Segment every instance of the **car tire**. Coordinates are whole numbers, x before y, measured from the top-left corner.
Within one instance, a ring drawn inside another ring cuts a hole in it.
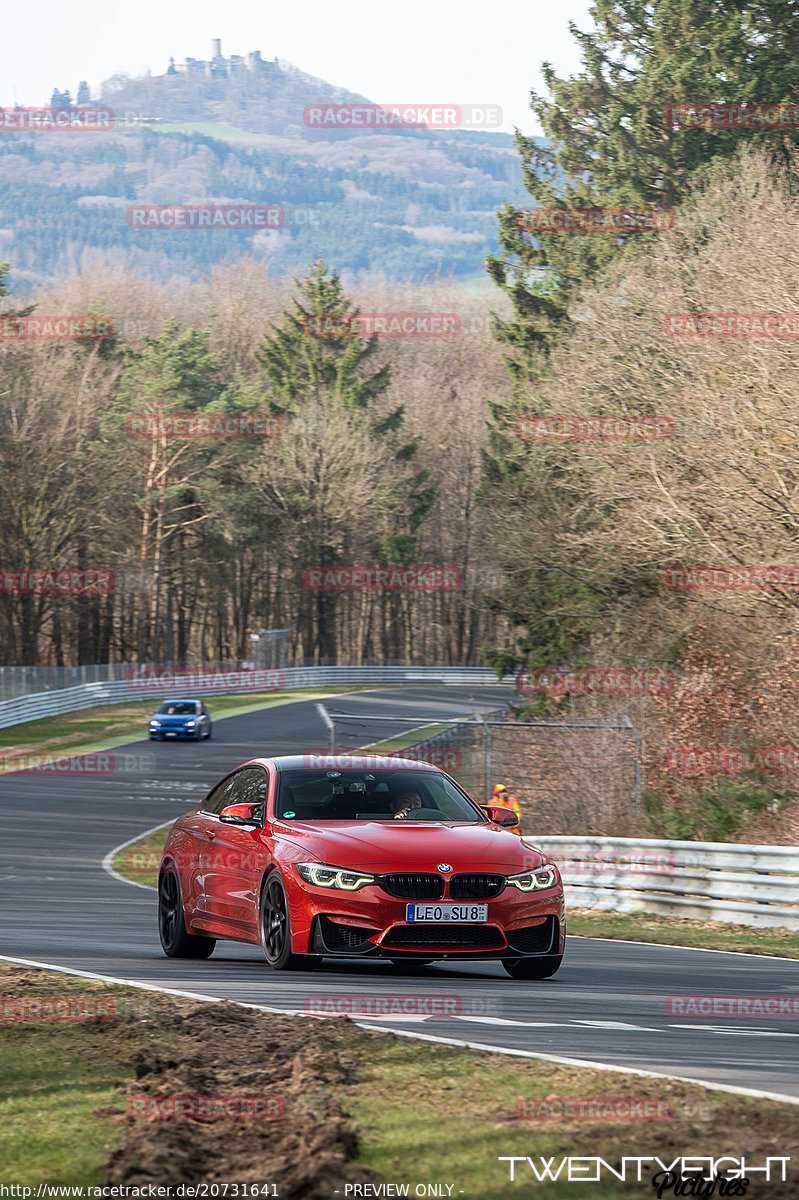
[[[216,944],[216,939],[204,936],[191,935],[186,932],[183,906],[178,877],[175,871],[170,868],[160,874],[158,889],[158,924],[160,940],[165,954],[169,957],[175,957],[204,959],[210,957]]]
[[[205,736],[206,740],[210,740],[212,736],[212,726],[209,724],[207,732]]]
[[[524,958],[502,958],[502,963],[506,971],[512,978],[526,980],[537,980],[549,978],[555,974],[561,966],[563,954]]]
[[[300,956],[291,954],[291,931],[289,905],[285,885],[279,871],[275,868],[267,877],[261,893],[259,928],[262,948],[268,965],[272,970],[285,970],[302,966]]]

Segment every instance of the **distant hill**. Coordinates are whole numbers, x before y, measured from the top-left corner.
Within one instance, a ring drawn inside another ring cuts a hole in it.
[[[440,274],[464,280],[482,273],[484,256],[496,247],[496,211],[502,203],[529,204],[512,138],[499,132],[415,128],[381,131],[311,130],[302,123],[306,105],[368,103],[364,97],[338,89],[277,60],[266,62],[257,52],[239,60],[214,55],[206,64],[188,61],[160,76],[110,78],[102,87],[102,101],[115,110],[117,121],[114,133],[4,133],[0,139],[0,258],[12,261],[12,296],[22,295],[36,284],[54,281],[101,254],[161,281],[195,278],[217,262],[251,253],[267,258],[276,273],[299,272],[317,255],[359,279],[375,276],[416,283]],[[282,205],[287,216],[283,229],[267,231],[129,229],[125,212],[134,201],[155,204],[241,203]]]

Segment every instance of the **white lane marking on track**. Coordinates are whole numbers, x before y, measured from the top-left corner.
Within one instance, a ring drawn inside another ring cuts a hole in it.
[[[623,1029],[642,1030],[660,1032],[660,1030],[652,1027],[643,1027],[636,1024],[610,1020],[595,1020],[573,1019],[571,1023],[580,1025],[599,1028],[616,1029]]]
[[[355,1022],[359,1027],[377,1032],[390,1032],[396,1035],[438,1044],[451,1045],[514,1057],[520,1057],[643,1077],[665,1079],[697,1085],[713,1090],[777,1101],[799,1106],[799,1097],[660,1072],[513,1048],[497,1046],[397,1029],[387,1029],[362,1022]],[[0,955],[0,961],[35,967],[77,977],[87,978],[140,990],[150,991],[213,1003],[231,1002],[243,1008],[300,1017],[313,1016],[301,1010],[289,1010],[190,992],[183,990],[100,974],[12,956]]]
[[[151,892],[155,890],[151,885],[144,884],[128,879],[115,870],[112,865],[114,858],[123,850],[162,828],[172,824],[173,820],[166,820],[126,841],[110,850],[103,859],[101,864],[103,869],[111,876],[129,885],[144,888]]]
[[[528,1028],[539,1028],[550,1027],[565,1028],[570,1026],[571,1022],[527,1021],[499,1018],[488,1016],[475,1016],[464,1014],[459,1014],[451,1017],[445,1017],[441,1019],[452,1019],[474,1023],[488,1024],[494,1026],[502,1026]]]
[[[590,937],[586,935],[567,934],[570,940],[600,941],[604,947],[617,941],[623,944],[640,945],[660,949],[666,949],[689,950],[703,953],[724,954],[754,958],[759,960],[774,961],[782,963],[795,963],[799,960],[789,957],[737,951],[686,946],[662,943],[653,943],[631,939]]]
[[[688,1024],[670,1024],[669,1028],[687,1029],[703,1031],[727,1035],[739,1036],[782,1037],[799,1037],[799,1033],[787,1031],[778,1031],[740,1027],[729,1027],[710,1025]]]

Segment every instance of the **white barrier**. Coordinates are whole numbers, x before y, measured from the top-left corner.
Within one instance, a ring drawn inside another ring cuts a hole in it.
[[[182,671],[156,678],[132,674],[132,678],[119,681],[82,684],[75,687],[26,695],[0,702],[0,728],[83,709],[150,697],[157,701],[177,689],[186,694],[205,695],[303,688],[322,688],[330,686],[440,684],[456,686],[484,686],[498,683],[496,673],[489,668],[435,667],[369,667],[327,666],[228,672],[224,671],[208,671],[197,673]],[[506,676],[501,682],[507,686],[514,686],[513,676]]]
[[[564,880],[567,903],[577,907],[619,912],[641,911],[693,919],[725,921],[754,926],[799,928],[799,847],[604,837],[530,836],[530,840],[558,863]]]

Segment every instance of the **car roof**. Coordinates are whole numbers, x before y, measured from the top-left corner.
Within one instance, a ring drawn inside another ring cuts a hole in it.
[[[202,702],[199,698],[193,697],[168,697],[170,698],[165,698],[160,702],[161,704],[168,703],[196,703],[198,704]]]
[[[279,770],[305,769],[310,770],[360,770],[391,769],[396,766],[414,767],[429,773],[443,774],[438,767],[423,761],[404,759],[394,755],[375,753],[359,754],[343,752],[329,754],[324,751],[310,751],[303,754],[295,754],[251,759],[247,765],[261,764],[265,766],[271,762]]]

